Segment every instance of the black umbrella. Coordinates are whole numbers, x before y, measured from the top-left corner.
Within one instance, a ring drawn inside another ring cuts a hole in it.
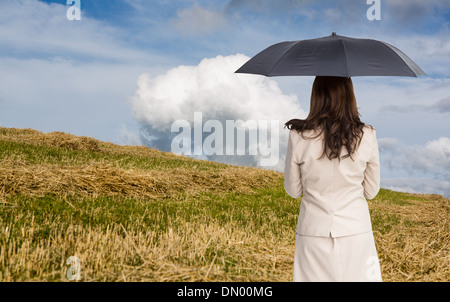
[[[330,36],[314,39],[283,42],[272,45],[259,53],[238,69],[235,73],[243,73],[258,74],[268,76],[338,76],[343,77],[366,76],[406,76],[415,77],[425,74],[422,69],[400,50],[390,44],[376,40],[352,38],[338,35],[334,33]]]

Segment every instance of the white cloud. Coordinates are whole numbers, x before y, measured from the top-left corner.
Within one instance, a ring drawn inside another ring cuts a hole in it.
[[[438,139],[429,141],[423,145],[405,145],[391,138],[385,138],[379,139],[380,145],[380,158],[382,169],[382,176],[385,169],[392,170],[399,174],[408,175],[408,177],[400,177],[396,178],[386,177],[382,177],[384,184],[390,187],[400,187],[409,188],[417,193],[436,193],[450,196],[450,138],[446,137],[442,137]]]
[[[391,163],[394,168],[400,168],[412,173],[416,172],[423,173],[432,173],[450,179],[450,138],[446,137],[442,137],[428,142],[424,145],[414,145],[406,146],[399,143],[391,152]]]
[[[119,140],[122,145],[127,145],[138,146],[142,145],[142,141],[137,133],[138,132],[130,131],[126,125],[127,124],[122,124],[122,125],[121,129],[120,127]]]
[[[398,143],[398,139],[394,138],[379,138],[378,141],[379,151],[382,152],[391,150],[396,147],[396,146]]]
[[[450,198],[450,181],[446,180],[438,180],[431,178],[383,178],[381,181],[382,188],[389,189],[394,191],[403,192],[423,194],[437,194],[442,195],[447,198]]]
[[[138,89],[135,96],[129,100],[135,117],[151,137],[147,138],[147,143],[168,151],[171,139],[170,134],[171,125],[177,120],[193,121],[195,112],[202,112],[203,121],[212,119],[220,121],[225,128],[226,120],[259,121],[270,121],[275,120],[279,122],[280,137],[279,142],[280,152],[284,157],[288,131],[283,128],[284,123],[293,118],[305,118],[306,114],[299,105],[297,95],[285,95],[274,80],[259,75],[234,74],[236,70],[250,58],[241,54],[204,59],[196,66],[180,66],[157,76],[146,74],[141,75],[138,80]],[[246,158],[242,157],[242,164],[253,164],[256,160],[252,156]],[[222,160],[229,162],[238,163],[237,155]],[[282,170],[284,163],[280,159],[279,164],[275,169]]]
[[[388,112],[404,113],[409,112],[421,112],[444,113],[450,113],[450,97],[446,97],[434,103],[430,104],[412,104],[399,106],[393,105],[386,106],[380,109],[383,111]]]
[[[441,171],[440,174],[450,179],[450,138],[446,137],[442,137],[437,140],[430,141],[423,147],[412,146],[407,148],[406,151],[409,157],[415,160],[417,168],[421,169],[426,172],[437,172]]]

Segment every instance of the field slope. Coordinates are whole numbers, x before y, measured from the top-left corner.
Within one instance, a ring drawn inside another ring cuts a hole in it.
[[[122,146],[59,132],[45,134],[31,129],[0,128],[0,281],[67,281],[68,258],[75,255],[80,261],[81,281],[291,281],[295,233],[300,201],[289,197],[283,190],[283,174],[267,170],[229,165],[193,159],[144,147]],[[449,200],[439,195],[420,195],[395,192],[382,189],[376,198],[369,202],[375,238],[384,281],[450,281],[449,262]]]

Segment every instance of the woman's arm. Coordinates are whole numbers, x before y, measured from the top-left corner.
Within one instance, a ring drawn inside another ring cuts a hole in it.
[[[290,130],[287,150],[285,162],[284,177],[285,177],[284,182],[284,187],[287,194],[294,198],[299,198],[302,194],[302,187],[300,166],[295,157],[294,149],[293,136],[293,131],[297,130]]]
[[[379,152],[378,145],[376,135],[376,131],[374,128],[372,147],[372,152],[370,160],[367,162],[367,166],[364,175],[363,188],[364,186],[364,195],[366,199],[372,199],[378,194],[380,187],[380,173]]]

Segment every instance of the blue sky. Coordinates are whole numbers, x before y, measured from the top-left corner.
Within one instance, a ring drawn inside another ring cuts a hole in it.
[[[223,107],[222,112],[229,117],[254,118],[267,115],[271,100],[265,96],[270,95],[282,104],[296,103],[295,109],[276,108],[271,111],[284,119],[291,112],[308,113],[312,77],[293,77],[259,80],[240,77],[246,84],[242,92],[231,86],[219,96],[219,90],[237,79],[224,77],[215,81],[210,79],[221,72],[218,66],[234,65],[242,59],[237,53],[250,57],[270,45],[278,42],[327,36],[334,32],[342,35],[378,39],[396,46],[406,53],[427,73],[426,77],[413,78],[361,77],[353,79],[362,119],[377,128],[382,162],[382,186],[398,190],[450,195],[450,1],[381,0],[381,20],[369,21],[365,15],[369,7],[365,0],[324,1],[292,0],[165,1],[161,0],[81,0],[81,21],[70,21],[66,19],[67,1],[1,0],[0,8],[0,126],[37,129],[44,132],[59,131],[88,136],[121,144],[150,144],[145,135],[159,137],[150,145],[156,148],[168,132],[155,130],[164,124],[155,124],[147,110],[150,106],[159,117],[176,118],[176,109],[162,106],[152,107],[152,102],[164,102],[164,96],[176,92],[187,98],[183,106],[185,113],[195,110],[192,100],[209,100],[216,96],[204,90],[212,85],[220,102],[202,103],[204,112],[228,102],[230,108],[236,108],[247,101],[232,96],[259,95],[260,103],[255,99],[248,100],[246,108],[255,108],[245,114]],[[184,85],[188,82],[198,88],[194,91]],[[200,72],[208,73],[209,79],[196,75]],[[191,66],[188,72],[179,66]]]

